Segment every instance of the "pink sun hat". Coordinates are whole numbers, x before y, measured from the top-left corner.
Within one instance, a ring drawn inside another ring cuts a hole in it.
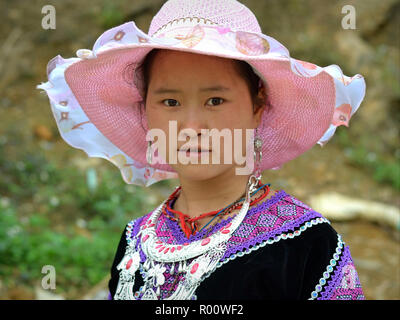
[[[62,138],[71,146],[83,150],[91,157],[99,157],[109,160],[119,168],[125,183],[147,186],[164,179],[177,178],[177,173],[166,163],[148,164],[146,160],[147,141],[146,136],[148,129],[145,115],[138,110],[144,102],[137,83],[126,77],[128,67],[132,74],[150,51],[154,48],[182,51],[247,61],[267,89],[270,107],[263,114],[258,133],[263,142],[261,170],[278,169],[285,163],[299,156],[317,144],[324,146],[340,125],[349,126],[349,120],[358,109],[365,95],[365,82],[362,75],[357,74],[352,77],[345,76],[338,65],[320,67],[315,64],[291,58],[288,49],[272,37],[263,34],[255,16],[247,7],[235,0],[168,0],[151,20],[148,35],[142,31],[131,21],[105,31],[96,41],[92,50],[79,49],[75,58],[64,59],[59,55],[50,60],[47,66],[48,81],[36,87],[45,90],[49,98],[52,111]]]

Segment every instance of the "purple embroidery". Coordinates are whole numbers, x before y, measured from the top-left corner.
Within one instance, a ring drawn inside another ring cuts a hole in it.
[[[163,241],[170,244],[182,244],[188,242],[190,243],[200,239],[204,238],[206,234],[210,234],[214,233],[221,228],[229,223],[234,217],[228,217],[227,219],[206,228],[194,235],[187,238],[184,234],[179,224],[176,222],[169,219],[163,215],[161,215],[158,222],[156,229],[156,233],[159,238]]]
[[[365,299],[358,275],[355,268],[350,252],[349,247],[345,246],[342,256],[339,263],[330,280],[327,281],[327,284],[321,293],[317,300],[363,300]]]
[[[283,189],[273,195],[270,199],[251,208],[238,228],[234,232],[227,243],[227,251],[220,261],[220,266],[235,257],[238,252],[249,252],[249,249],[255,250],[269,243],[269,239],[281,240],[300,235],[302,231],[313,225],[316,218],[322,218],[319,223],[328,222],[322,215],[291,195],[287,194]],[[331,280],[326,285],[320,299],[328,298],[335,299],[357,298],[362,299],[364,298],[358,277],[347,248],[337,269],[332,275]],[[179,223],[161,215],[155,229],[157,236],[163,241],[170,244],[182,244],[195,241],[215,232],[229,223],[234,217],[229,217],[214,225],[204,229],[188,239],[181,230]],[[184,274],[177,272],[178,263],[165,263],[164,282],[160,287],[159,298],[164,299],[168,297],[176,290],[179,283],[185,279]],[[141,226],[145,225],[153,211],[130,222],[130,233],[127,233],[127,241],[131,240],[139,231]],[[136,244],[136,248],[139,252],[141,263],[146,263],[146,256],[141,247],[140,237]],[[144,293],[140,290],[135,293],[135,298],[140,299]],[[191,263],[192,259],[188,259],[187,266]],[[146,276],[141,270],[142,276]]]
[[[167,263],[169,264],[165,264],[166,270],[167,271],[163,273],[165,278],[165,282],[164,284],[160,286],[160,298],[163,299],[167,298],[173,293],[174,293],[177,288],[179,284],[184,278],[183,274],[177,274],[177,273],[176,269],[172,275],[171,272],[172,267],[177,268],[177,264]]]
[[[288,194],[283,190],[279,190],[269,199],[250,208],[245,218],[238,229],[234,232],[227,244],[227,252],[221,260],[221,263],[233,254],[266,241],[288,231],[293,231],[305,222],[315,218],[323,217],[320,213],[310,210],[309,207],[299,200]],[[230,217],[214,225],[204,229],[188,239],[182,231],[178,223],[169,219],[163,215],[161,215],[156,227],[156,234],[162,241],[172,244],[182,244],[186,242],[192,242],[201,239],[207,234],[212,234],[226,225],[234,218]],[[140,226],[145,225],[153,210],[144,216],[133,221],[131,236],[132,238],[139,230]],[[142,264],[146,261],[146,257],[141,249],[138,241],[136,248],[139,250]]]
[[[227,244],[227,251],[221,261],[227,259],[231,255],[249,248],[275,237],[280,234],[285,233],[289,231],[293,231],[305,222],[315,218],[322,218],[321,214],[315,211],[310,211],[304,208],[301,202],[290,195],[281,190],[277,196],[268,200],[272,200],[270,203],[266,202],[260,204],[259,208],[252,208],[237,230],[233,234]]]
[[[188,238],[185,236],[178,222],[170,220],[162,214],[157,222],[156,231],[157,236],[163,241],[170,244],[182,244],[188,242],[190,243],[203,238],[208,234],[212,234],[232,221],[233,217],[229,217],[214,225],[209,226],[196,234]],[[283,190],[277,192],[269,199],[260,204],[256,205],[250,209],[247,214],[245,220],[249,219],[252,215],[261,213],[267,210],[278,202],[284,197],[290,196]],[[138,227],[145,224],[153,211],[152,211],[143,217]],[[287,210],[288,219],[292,219],[291,210]],[[132,234],[136,234],[139,229],[137,229],[136,232],[132,232]],[[282,209],[284,215],[286,209]],[[268,216],[272,218],[272,215]]]

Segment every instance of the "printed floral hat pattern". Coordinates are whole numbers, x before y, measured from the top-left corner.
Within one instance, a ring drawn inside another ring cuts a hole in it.
[[[256,17],[247,7],[235,0],[185,0],[168,0],[153,18],[148,35],[139,29],[133,21],[125,23],[105,31],[97,40],[91,50],[81,49],[77,51],[77,57],[65,59],[59,55],[50,60],[47,67],[48,81],[37,86],[48,94],[53,114],[62,138],[71,146],[83,150],[91,157],[99,157],[109,160],[119,168],[125,183],[149,186],[158,181],[177,177],[177,173],[167,163],[150,165],[146,161],[147,142],[145,137],[148,130],[145,115],[138,108],[144,103],[137,82],[126,77],[128,67],[133,75],[136,68],[149,52],[155,48],[190,52],[246,61],[260,78],[267,89],[270,107],[263,115],[258,131],[263,143],[261,170],[278,169],[285,163],[297,157],[317,144],[324,146],[333,136],[337,127],[343,125],[348,127],[350,119],[358,109],[365,95],[365,82],[362,75],[357,74],[352,77],[345,76],[339,66],[333,65],[323,67],[291,57],[288,49],[275,39],[262,33]]]

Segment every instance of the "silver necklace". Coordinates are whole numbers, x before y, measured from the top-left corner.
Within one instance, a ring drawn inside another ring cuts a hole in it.
[[[155,230],[156,224],[166,200],[153,212],[146,223],[140,229],[135,237],[130,242],[126,249],[125,256],[116,268],[121,270],[117,289],[113,299],[135,299],[141,296],[141,300],[148,300],[159,299],[161,294],[160,288],[165,282],[166,263],[172,263],[170,273],[181,273],[184,277],[173,294],[164,299],[171,300],[193,299],[195,291],[205,277],[214,271],[219,261],[224,255],[227,248],[226,244],[232,234],[239,226],[245,217],[249,208],[250,200],[250,195],[254,190],[260,178],[253,175],[249,179],[246,188],[246,197],[241,209],[231,222],[210,236],[190,243],[180,244],[167,244],[157,237]],[[140,237],[141,247],[147,258],[143,265],[144,283],[140,293],[132,294],[136,271],[140,268],[140,256],[135,246]],[[192,259],[191,263],[187,263],[188,259]]]

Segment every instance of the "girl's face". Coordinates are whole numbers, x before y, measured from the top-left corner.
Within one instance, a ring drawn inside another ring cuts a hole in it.
[[[259,125],[263,108],[259,108],[257,112],[253,111],[252,101],[248,87],[245,81],[237,72],[233,60],[218,57],[168,50],[161,50],[156,56],[149,71],[149,80],[146,101],[146,113],[149,129],[160,129],[165,133],[166,141],[166,155],[160,154],[165,161],[177,172],[179,176],[194,180],[205,180],[213,178],[235,168],[246,166],[235,162],[235,154],[240,153],[241,158],[246,155],[246,129],[254,129]],[[224,138],[220,139],[219,147],[212,144],[212,137],[228,131],[232,134],[230,140],[226,142],[231,148],[224,149]],[[197,146],[210,152],[189,152],[181,150],[190,145],[197,150]],[[186,140],[179,140],[170,144],[170,135],[174,130],[177,134],[178,139],[186,137]],[[235,141],[233,129],[240,129],[240,138]],[[182,157],[199,164],[182,163]],[[176,127],[170,127],[171,121],[176,121]],[[208,134],[201,133],[201,129],[208,129]],[[218,160],[220,164],[213,164],[213,158]],[[203,164],[206,158],[210,164]],[[181,131],[186,128],[191,130]]]

